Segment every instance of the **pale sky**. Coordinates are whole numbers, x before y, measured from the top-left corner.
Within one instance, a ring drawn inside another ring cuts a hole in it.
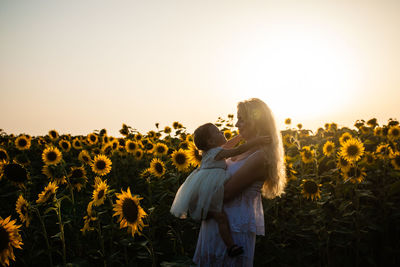
[[[96,129],[106,128],[110,135],[119,136],[118,132],[123,122],[143,132],[155,129],[156,121],[163,127],[179,120],[190,132],[199,125],[236,112],[236,102],[253,97],[261,98],[271,107],[281,128],[285,128],[283,120],[288,117],[292,118],[293,124],[302,123],[305,128],[314,130],[328,122],[336,122],[340,126],[352,126],[357,119],[377,118],[380,124],[386,124],[389,118],[400,118],[400,1],[393,0],[359,1],[346,0],[340,1],[266,1],[233,0],[193,1],[189,0],[107,1],[94,0],[66,1],[28,1],[0,0],[0,128],[11,134],[45,135],[52,128],[62,133],[87,134]]]

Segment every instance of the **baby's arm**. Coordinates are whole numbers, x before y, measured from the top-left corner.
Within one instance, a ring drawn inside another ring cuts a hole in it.
[[[238,144],[242,139],[243,138],[239,135],[236,135],[236,136],[227,141],[222,147],[224,149],[231,149],[235,147],[237,143]]]
[[[268,136],[260,136],[248,141],[244,144],[232,149],[223,149],[216,155],[214,159],[216,160],[220,160],[239,155],[249,150],[254,147],[259,145],[263,145],[267,144],[271,142],[271,138]]]

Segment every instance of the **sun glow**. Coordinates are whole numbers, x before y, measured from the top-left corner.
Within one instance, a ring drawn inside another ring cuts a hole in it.
[[[273,33],[269,33],[267,38],[257,40],[257,45],[253,44],[238,57],[238,61],[234,66],[236,95],[237,99],[244,99],[256,96],[265,100],[279,117],[296,117],[300,120],[309,119],[317,119],[324,115],[337,112],[355,96],[358,84],[359,74],[354,52],[339,38],[335,39],[332,33],[325,33],[315,29],[306,31],[294,28],[290,29],[280,29]]]

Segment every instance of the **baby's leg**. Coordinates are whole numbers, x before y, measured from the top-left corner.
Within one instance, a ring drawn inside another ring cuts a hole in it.
[[[232,247],[234,244],[230,230],[229,224],[227,216],[224,211],[220,212],[215,212],[209,211],[208,214],[207,218],[210,217],[214,218],[217,222],[220,234],[221,237],[227,247],[228,248]]]

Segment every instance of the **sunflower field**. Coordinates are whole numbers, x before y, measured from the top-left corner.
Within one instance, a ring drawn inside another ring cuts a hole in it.
[[[9,266],[189,266],[195,249],[200,223],[189,219],[182,220],[171,215],[169,211],[176,192],[185,179],[200,163],[201,155],[192,142],[192,136],[180,122],[174,122],[171,127],[155,125],[155,129],[143,134],[124,123],[120,131],[122,137],[109,136],[104,128],[81,136],[61,135],[55,130],[50,130],[46,136],[14,135],[0,131],[0,264]],[[315,132],[303,129],[301,123],[294,128],[288,118],[282,134],[288,183],[284,195],[274,199],[263,199],[266,235],[257,237],[254,266],[400,266],[400,127],[397,120],[390,119],[386,125],[379,125],[376,119],[356,121],[354,129],[339,126],[329,122]],[[216,123],[228,139],[237,134],[233,126],[233,114],[225,118],[219,118]]]

